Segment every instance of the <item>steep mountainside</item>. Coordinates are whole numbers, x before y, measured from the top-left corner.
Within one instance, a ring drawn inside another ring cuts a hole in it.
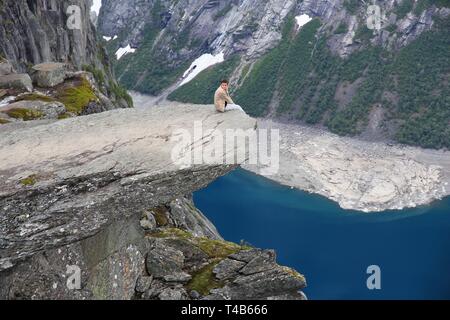
[[[252,115],[274,117],[326,127],[333,132],[343,135],[360,135],[372,139],[387,139],[409,144],[435,148],[450,147],[449,110],[450,42],[450,4],[448,0],[394,0],[373,2],[381,11],[360,0],[274,0],[198,1],[192,2],[163,0],[133,1],[125,2],[111,0],[104,1],[99,20],[99,30],[104,35],[116,38],[106,43],[114,61],[116,51],[129,45],[137,51],[127,54],[114,63],[121,83],[131,89],[156,95],[179,80],[195,59],[206,53],[217,55],[223,52],[225,61],[208,69],[170,95],[168,99],[186,102],[208,103],[220,77],[231,77],[236,100]],[[300,28],[297,23],[307,16],[313,20]]]

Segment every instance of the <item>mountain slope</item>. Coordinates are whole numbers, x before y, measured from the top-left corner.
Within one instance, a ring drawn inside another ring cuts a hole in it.
[[[277,118],[320,126],[342,135],[356,135],[371,139],[392,140],[408,144],[434,148],[450,148],[449,120],[450,30],[450,2],[445,0],[392,0],[375,2],[380,8],[380,28],[371,30],[368,23],[376,17],[366,4],[360,0],[276,1],[245,0],[237,1],[200,1],[193,4],[162,0],[145,2],[152,7],[132,13],[132,6],[113,0],[105,2],[100,18],[100,31],[109,36],[119,35],[117,39],[107,43],[112,56],[118,48],[130,44],[137,50],[114,62],[122,84],[131,89],[156,95],[182,77],[192,61],[206,53],[225,53],[225,62],[211,67],[170,95],[169,99],[186,102],[209,103],[220,77],[229,77],[232,83],[232,93],[250,115]],[[300,27],[295,20],[304,14],[314,19]],[[130,33],[120,22],[126,18],[130,26],[144,25]],[[115,25],[105,16],[119,6],[123,9],[115,11]],[[137,6],[143,6],[143,2],[135,1]]]

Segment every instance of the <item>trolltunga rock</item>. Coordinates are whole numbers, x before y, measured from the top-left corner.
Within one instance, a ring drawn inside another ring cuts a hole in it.
[[[212,144],[208,130],[225,131],[229,129],[255,130],[256,121],[241,111],[234,110],[224,114],[217,113],[213,106],[195,106],[175,104],[164,107],[155,107],[148,110],[124,109],[58,121],[51,120],[14,123],[0,128],[0,254],[0,271],[12,267],[18,262],[45,250],[57,248],[88,238],[124,216],[166,203],[202,188],[235,168],[238,164],[193,164],[181,167],[173,158],[173,151],[179,143],[175,138],[180,129],[192,134],[193,139],[188,148],[194,153]],[[202,134],[194,135],[194,122],[203,124]],[[220,155],[224,160],[229,152],[237,152],[237,145],[232,149],[226,149]]]

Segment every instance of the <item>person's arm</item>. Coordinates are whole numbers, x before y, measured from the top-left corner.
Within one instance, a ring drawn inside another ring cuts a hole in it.
[[[235,104],[231,97],[230,96],[228,92],[225,92],[225,100],[230,104]]]

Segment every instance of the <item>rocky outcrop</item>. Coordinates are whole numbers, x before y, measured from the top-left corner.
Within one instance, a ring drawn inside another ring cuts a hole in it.
[[[57,101],[41,101],[37,100],[33,101],[27,101],[25,100],[23,101],[14,102],[3,107],[0,107],[0,114],[5,114],[11,122],[24,120],[25,121],[35,120],[40,119],[57,119],[67,113],[66,107],[61,103]],[[26,115],[27,111],[31,116],[27,118]],[[19,112],[22,110],[24,112]],[[34,113],[34,117],[32,116]]]
[[[254,129],[257,122],[238,110],[219,115],[212,106],[175,105],[155,108],[148,111],[118,110],[56,122],[40,121],[10,124],[2,127],[0,143],[2,149],[0,175],[1,179],[0,200],[1,215],[0,224],[0,298],[7,299],[268,299],[280,297],[287,299],[305,299],[300,290],[306,286],[304,278],[295,271],[277,264],[274,253],[224,241],[215,228],[185,195],[205,186],[219,176],[233,169],[237,165],[208,164],[179,167],[173,157],[173,150],[177,143],[172,137],[180,128],[194,134],[194,122],[200,120],[206,133],[195,135],[188,147],[193,153],[212,143],[206,130],[213,129],[217,132],[233,129]],[[80,286],[75,288],[73,278],[76,274],[80,275]],[[236,151],[228,148],[223,156]]]
[[[130,106],[133,102],[127,102],[127,97],[131,99],[126,92],[115,84],[111,84],[115,89],[116,94],[102,86],[105,80],[96,71],[88,68],[94,72],[84,71],[74,71],[73,66],[61,63],[49,62],[36,65],[31,68],[30,74],[16,74],[8,60],[3,60],[1,71],[7,75],[0,75],[0,89],[4,88],[0,97],[0,114],[9,116],[4,120],[9,122],[18,121],[27,121],[39,119],[58,119],[103,112],[118,108],[117,100],[121,106]],[[11,110],[20,112],[11,113]],[[27,116],[26,113],[34,113]]]
[[[32,81],[29,75],[27,74],[10,74],[8,75],[0,76],[0,88],[5,89],[14,89],[18,90],[22,92],[32,92],[33,90],[33,86]]]
[[[172,160],[172,151],[178,142],[170,140],[175,130],[180,129],[194,130],[194,122],[201,118],[204,128],[219,130],[237,128],[250,129],[255,127],[255,121],[240,112],[230,112],[225,119],[210,107],[179,107],[156,108],[146,112],[131,110],[121,110],[50,123],[40,122],[10,124],[2,126],[0,144],[2,149],[0,170],[1,182],[0,198],[1,218],[1,250],[0,269],[11,267],[18,261],[31,256],[36,252],[69,244],[93,235],[110,223],[119,219],[126,213],[154,207],[205,186],[216,178],[232,169],[234,165],[199,165],[183,168]],[[203,142],[208,143],[207,136],[196,136],[191,147],[195,151],[203,147]]]
[[[270,49],[276,46],[281,38],[281,30],[286,17],[295,9],[296,1],[290,0],[275,0],[265,1],[257,0],[235,1],[214,1],[208,0],[194,1],[187,4],[171,0],[155,1],[151,0],[143,1],[134,0],[126,2],[114,0],[103,4],[99,18],[98,29],[102,35],[113,37],[117,35],[123,35],[125,30],[130,31],[119,40],[123,48],[129,44],[133,47],[140,47],[148,30],[148,26],[152,24],[159,27],[161,33],[155,44],[156,51],[162,51],[166,54],[168,62],[173,59],[195,60],[203,52],[216,53],[223,51],[226,56],[236,53],[245,53],[249,59],[254,59],[259,57]],[[171,45],[178,35],[188,38],[183,49],[175,53]],[[189,45],[190,40],[202,39],[198,46]]]

